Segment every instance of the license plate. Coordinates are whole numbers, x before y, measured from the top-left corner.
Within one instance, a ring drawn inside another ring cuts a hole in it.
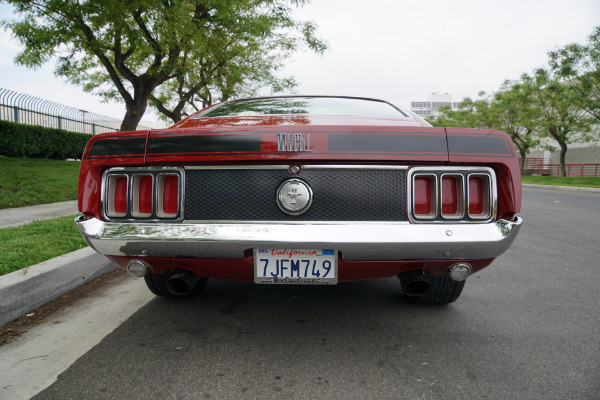
[[[336,249],[283,249],[259,248],[254,250],[254,271],[255,283],[262,284],[295,284],[318,285],[326,285],[337,284],[338,279],[337,268],[337,260],[338,258]]]

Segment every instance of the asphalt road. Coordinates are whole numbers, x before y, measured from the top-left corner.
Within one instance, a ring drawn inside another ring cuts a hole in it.
[[[335,287],[278,287],[210,280],[203,298],[171,301],[156,298],[147,303],[64,372],[56,382],[33,398],[39,399],[288,399],[600,399],[600,194],[525,189],[521,216],[526,222],[512,248],[489,267],[469,279],[461,297],[453,304],[441,307],[412,306],[402,301],[398,279],[391,279],[341,284]]]

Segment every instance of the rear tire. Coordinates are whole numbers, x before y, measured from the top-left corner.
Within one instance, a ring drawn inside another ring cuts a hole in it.
[[[442,305],[451,303],[458,299],[465,285],[465,281],[456,281],[451,279],[449,275],[437,275],[425,274],[421,278],[429,283],[430,287],[429,291],[421,295],[415,296],[408,296],[405,294],[407,301],[413,304],[428,305]],[[406,282],[401,274],[399,277],[402,284],[403,292]]]
[[[143,277],[149,290],[154,294],[161,297],[170,298],[181,298],[197,296],[202,293],[207,283],[208,278],[201,278],[199,277],[195,286],[190,293],[183,295],[177,295],[169,292],[166,285],[166,281],[175,274],[173,271],[168,271],[164,274],[154,274],[148,273]]]

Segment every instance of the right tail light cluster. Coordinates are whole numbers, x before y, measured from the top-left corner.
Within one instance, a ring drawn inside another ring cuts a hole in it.
[[[484,222],[494,219],[496,211],[496,181],[494,171],[490,168],[465,167],[461,168],[445,167],[417,167],[409,170],[409,215],[411,220],[415,222],[454,222],[458,221],[467,222]]]

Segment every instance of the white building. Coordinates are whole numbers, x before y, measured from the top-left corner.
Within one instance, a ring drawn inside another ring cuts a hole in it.
[[[428,96],[428,101],[415,101],[411,102],[410,109],[419,116],[424,118],[431,115],[435,116],[439,114],[439,109],[443,107],[449,107],[453,110],[458,110],[458,102],[452,102],[452,95],[447,93],[441,94],[443,93],[434,92]]]

